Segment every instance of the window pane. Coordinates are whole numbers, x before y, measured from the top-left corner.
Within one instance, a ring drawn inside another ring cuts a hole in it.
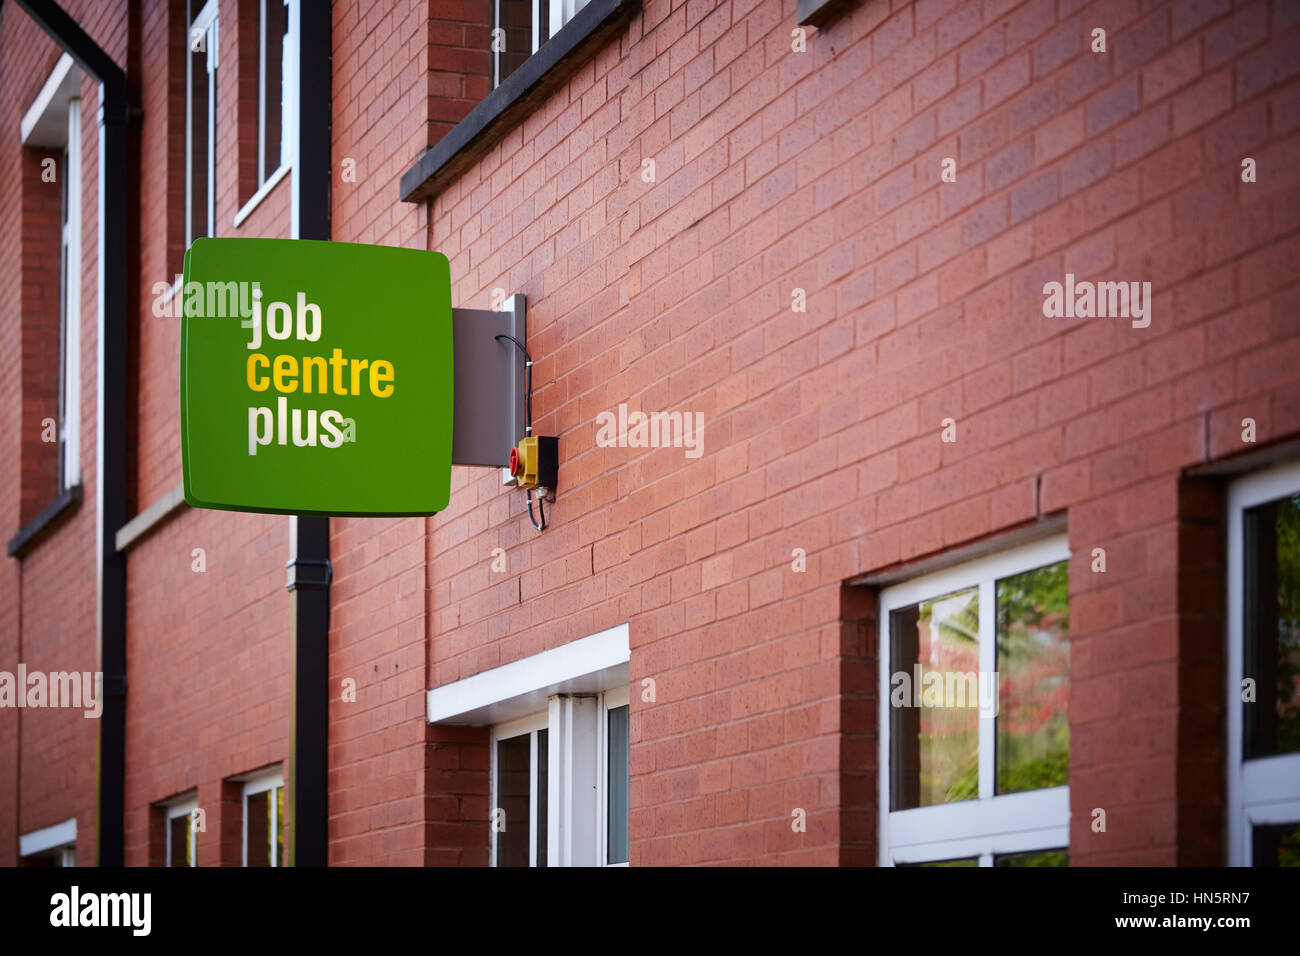
[[[629,808],[629,729],[630,709],[627,705],[611,709],[608,713],[608,779],[607,784],[608,800],[607,863],[624,863],[629,861],[628,812]]]
[[[282,152],[284,55],[287,48],[288,13],[286,5],[280,0],[265,0],[266,20],[264,27],[265,56],[264,99],[263,182],[280,167]]]
[[[549,746],[547,729],[542,729],[537,732],[537,790],[538,808],[536,816],[538,834],[536,855],[538,866],[544,867],[548,865],[547,829],[548,819],[548,788]]]
[[[533,0],[499,0],[499,21],[497,25],[503,32],[496,35],[497,39],[499,71],[499,80],[502,81],[517,69],[532,53],[532,16]],[[549,0],[541,0],[541,4],[544,8]]]
[[[999,675],[999,704],[996,740],[996,793],[1009,793],[1063,785],[1068,782],[1069,734],[1067,711],[1069,692],[1068,593],[1068,563],[1063,562],[999,580],[996,585],[997,615],[997,668]]]
[[[192,832],[189,814],[170,818],[168,824],[170,831],[170,853],[168,865],[175,867],[184,867],[190,865],[190,846],[189,842]]]
[[[979,623],[978,588],[972,588],[891,613],[891,810],[898,810],[953,802],[978,797],[978,694],[963,706],[946,706],[942,691],[952,673],[956,684],[967,685],[955,678],[979,675]],[[940,692],[937,696],[924,692],[938,684]]]
[[[978,867],[978,857],[972,857],[970,858],[964,858],[914,863],[899,863],[895,866],[902,867]]]
[[[1289,823],[1284,825],[1259,826],[1253,827],[1253,865],[1257,867],[1300,867],[1300,823]]]
[[[1243,701],[1244,757],[1250,758],[1300,752],[1300,495],[1275,501],[1247,511],[1243,528],[1245,552],[1245,635],[1244,678],[1254,679],[1254,700]]]
[[[994,867],[1063,867],[1068,866],[1068,851],[1064,849],[1056,849],[1008,854],[996,855],[994,859]]]
[[[530,770],[530,735],[525,734],[497,742],[497,808],[504,811],[503,828],[497,834],[497,866],[528,866],[530,825],[529,814]]]
[[[270,867],[271,800],[272,794],[270,790],[247,795],[246,816],[247,835],[246,846],[247,866],[252,867]]]

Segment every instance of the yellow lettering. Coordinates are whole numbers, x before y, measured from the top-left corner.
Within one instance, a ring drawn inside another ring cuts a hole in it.
[[[351,359],[351,385],[350,394],[355,395],[359,395],[361,390],[359,381],[360,373],[365,370],[368,364],[368,360],[363,360]]]
[[[273,379],[276,390],[283,393],[291,393],[297,390],[298,362],[292,355],[277,355],[274,361],[273,372]],[[284,381],[287,376],[291,381]]]
[[[250,389],[259,392],[264,391],[270,386],[266,376],[262,376],[259,385],[255,366],[259,365],[263,368],[269,368],[269,360],[263,353],[254,353],[248,356],[247,365],[247,383]]]
[[[318,369],[316,380],[319,384],[317,390],[321,394],[326,394],[328,390],[328,377],[326,359],[322,356],[304,356],[302,360],[302,388],[304,393],[309,393],[313,391],[313,367]]]
[[[394,379],[394,370],[391,362],[384,360],[373,360],[370,365],[370,390],[375,397],[388,397],[392,395],[394,390],[392,383]]]

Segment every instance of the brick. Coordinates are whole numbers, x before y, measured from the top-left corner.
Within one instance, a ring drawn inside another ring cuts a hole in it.
[[[964,84],[972,77],[984,72],[1001,59],[1003,52],[1003,35],[1000,29],[984,30],[977,38],[961,49],[958,62],[959,82]]]
[[[1188,41],[1146,66],[1141,73],[1143,105],[1149,105],[1174,92],[1199,78],[1201,74],[1200,44],[1194,41]]]
[[[1082,143],[1084,132],[1084,114],[1082,109],[1075,109],[1058,117],[1038,128],[1034,135],[1034,166],[1043,166]]]
[[[1233,95],[1231,73],[1225,70],[1202,81],[1187,91],[1176,96],[1174,103],[1174,135],[1179,136],[1220,115],[1231,107]]]
[[[1267,8],[1262,4],[1252,4],[1206,31],[1204,45],[1205,64],[1207,69],[1213,69],[1263,41],[1267,34]]]
[[[1169,44],[1169,14],[1164,8],[1131,27],[1124,30],[1110,40],[1110,55],[1114,57],[1116,75],[1121,75],[1140,69],[1150,63],[1166,50]]]
[[[1028,181],[1013,189],[1010,196],[1010,223],[1013,225],[1032,215],[1042,211],[1057,201],[1059,193],[1059,184],[1057,171],[1053,170],[1035,176]]]
[[[1084,50],[1084,26],[1078,19],[1064,24],[1051,33],[1034,47],[1033,54],[1034,77],[1037,79],[1046,76]]]
[[[1285,38],[1273,42],[1257,52],[1245,57],[1236,65],[1236,96],[1238,104],[1246,101],[1275,85],[1296,75],[1300,68],[1294,55],[1294,38]]]
[[[1095,136],[1108,129],[1135,113],[1139,106],[1139,86],[1138,77],[1134,76],[1115,85],[1090,99],[1087,104],[1087,132],[1089,137]]]
[[[984,178],[987,189],[991,191],[998,190],[1026,174],[1030,168],[1030,144],[1026,139],[1010,146],[986,160],[984,166],[985,171]]]
[[[1231,0],[1187,0],[1187,2],[1174,5],[1171,10],[1172,18],[1171,36],[1176,41],[1201,28],[1227,13],[1231,8]]]

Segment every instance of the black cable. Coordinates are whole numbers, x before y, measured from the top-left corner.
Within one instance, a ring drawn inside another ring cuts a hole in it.
[[[527,437],[532,437],[532,373],[533,361],[525,346],[514,337],[507,334],[498,334],[493,339],[498,340],[505,339],[514,343],[524,356],[526,361],[526,387],[525,402],[526,432]],[[526,489],[526,496],[527,505],[530,522],[534,528],[540,532],[547,528],[544,510],[543,498],[537,498],[539,520],[534,517],[532,505],[533,501],[531,489]]]
[[[498,340],[505,339],[514,343],[524,356],[526,361],[526,371],[527,375],[525,400],[526,404],[526,431],[528,436],[532,436],[532,408],[531,404],[532,388],[532,371],[533,361],[525,346],[514,337],[507,334],[498,334],[493,339]]]
[[[534,518],[532,508],[532,500],[531,489],[526,491],[527,506],[530,522],[537,531],[542,531],[547,527],[546,522],[543,503],[544,499],[539,497],[537,500],[540,519],[540,524]]]

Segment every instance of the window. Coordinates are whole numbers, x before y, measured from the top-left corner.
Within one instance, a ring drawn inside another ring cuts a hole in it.
[[[289,74],[288,63],[291,48],[288,42],[289,20],[288,0],[260,0],[259,35],[258,129],[258,169],[257,186],[261,189],[289,158],[286,137],[287,129],[285,104],[286,80]]]
[[[549,741],[545,713],[496,728],[493,745],[494,776],[493,831],[496,836],[495,864],[499,866],[548,866],[547,846]]]
[[[248,0],[257,15],[235,23],[238,63],[237,76],[226,84],[227,96],[234,95],[237,101],[240,134],[237,146],[238,197],[241,204],[233,218],[232,227],[238,228],[289,173],[296,161],[298,85],[296,28],[297,13],[296,0]]]
[[[492,0],[492,75],[494,88],[519,67],[527,58],[586,6],[588,0]]]
[[[1065,865],[1069,814],[1068,782],[1069,740],[1068,543],[1064,535],[887,588],[880,593],[881,647],[881,864],[964,866]]]
[[[629,860],[628,822],[630,779],[629,770],[630,740],[629,736],[630,706],[625,704],[606,708],[606,768],[604,776],[606,788],[606,851],[604,857],[606,865],[626,865]]]
[[[24,166],[22,216],[24,292],[22,303],[24,325],[31,325],[22,365],[24,398],[42,410],[39,447],[22,449],[37,465],[24,468],[24,482],[29,483],[28,474],[40,476],[36,487],[24,488],[25,505],[45,506],[80,484],[81,351],[82,121],[80,92],[84,75],[67,53],[62,55],[24,116],[20,128],[22,143],[42,156],[37,167]],[[57,314],[47,304],[58,299]]]
[[[1288,464],[1244,478],[1230,486],[1228,514],[1228,679],[1227,683],[1229,859],[1231,865],[1300,866],[1300,464]]]
[[[70,818],[58,824],[25,834],[19,836],[19,855],[23,866],[52,867],[72,867],[76,865],[75,847],[77,831],[76,818]]]
[[[215,194],[217,73],[219,37],[217,11],[217,0],[209,0],[191,19],[187,39],[189,47],[186,72],[186,130],[186,249],[198,238],[215,235]],[[190,0],[191,12],[197,0]]]
[[[491,759],[493,864],[499,866],[624,865],[628,864],[628,761],[629,693],[627,687],[595,694],[561,694],[550,697],[547,711],[492,727]]]
[[[245,780],[243,788],[243,865],[249,867],[278,867],[283,865],[284,787],[282,774],[278,771],[259,774]]]
[[[162,808],[165,815],[165,867],[197,867],[197,843],[196,822],[197,798],[192,795],[166,805]]]
[[[63,174],[60,252],[60,374],[59,423],[59,492],[80,483],[80,370],[81,213],[81,100],[73,97],[67,104],[67,140],[62,163]]]
[[[489,860],[499,866],[576,866],[627,865],[629,860],[628,817],[630,786],[629,628],[626,623],[427,691],[427,719],[430,724],[490,726],[488,784],[490,795]]]

